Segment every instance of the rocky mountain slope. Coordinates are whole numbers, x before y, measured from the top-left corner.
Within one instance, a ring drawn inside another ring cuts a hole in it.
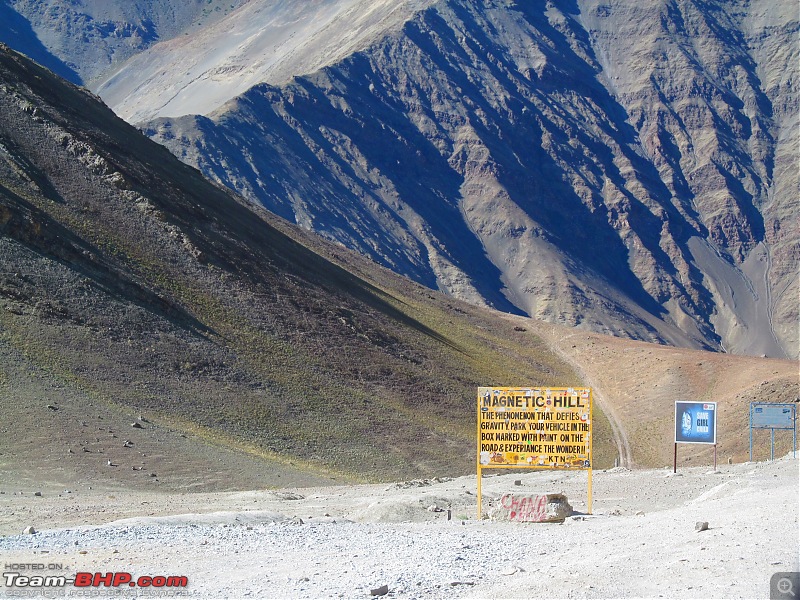
[[[65,82],[6,47],[0,45],[0,389],[2,465],[25,455],[33,465],[46,453],[50,466],[112,478],[147,478],[155,462],[186,482],[211,466],[210,480],[224,487],[225,480],[208,456],[223,457],[214,447],[239,449],[263,461],[248,479],[262,483],[277,475],[302,472],[348,479],[382,479],[473,470],[475,387],[490,381],[521,381],[573,385],[577,376],[535,337],[496,315],[433,292],[247,204],[224,187],[214,185],[112,113],[90,93]],[[616,454],[607,422],[597,409],[596,452],[599,461],[612,462]],[[204,466],[199,472],[175,466],[198,458]],[[242,464],[242,459],[228,454],[224,464]]]
[[[788,3],[704,4],[681,2],[554,5],[454,1],[437,3],[408,21],[402,30],[331,66],[279,86],[259,85],[209,116],[158,120],[147,125],[150,135],[211,176],[298,223],[370,255],[399,272],[454,295],[507,310],[519,309],[535,317],[643,339],[767,356],[797,356],[797,168],[797,25]]]
[[[98,88],[113,108],[133,120],[162,115],[139,126],[185,161],[278,214],[358,251],[428,286],[472,302],[588,329],[648,340],[755,355],[798,357],[798,172],[797,12],[792,2],[663,0],[644,4],[626,0],[526,3],[507,0],[281,3],[254,0],[192,37],[157,44],[105,78]]]

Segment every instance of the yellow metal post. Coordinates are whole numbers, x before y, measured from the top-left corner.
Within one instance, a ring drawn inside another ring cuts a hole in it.
[[[590,460],[588,472],[588,503],[587,501],[588,507],[587,511],[591,516],[592,512],[592,502],[593,498],[592,491],[592,474],[594,461],[593,450],[594,443],[593,432],[593,410],[594,406],[593,399],[593,389],[589,388],[589,395],[590,402],[589,411],[589,422],[590,442],[589,446],[590,450],[590,454],[589,456]]]
[[[477,395],[476,410],[476,460],[477,482],[477,519],[481,521],[482,515],[482,471],[480,459],[480,412],[481,408],[480,403],[481,401],[479,389]]]
[[[477,519],[481,521],[482,515],[482,470],[480,464],[477,469]]]

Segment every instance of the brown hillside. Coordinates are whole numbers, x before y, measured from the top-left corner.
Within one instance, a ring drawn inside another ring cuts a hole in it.
[[[674,404],[677,400],[718,402],[718,462],[741,462],[749,460],[749,411],[751,402],[796,403],[800,397],[800,363],[795,361],[747,357],[662,346],[626,340],[523,319],[518,319],[536,335],[546,340],[551,348],[574,366],[588,384],[595,387],[595,396],[619,431],[619,452],[623,464],[651,467],[672,465],[674,448]],[[679,465],[711,465],[713,461],[713,446],[681,444],[678,448]],[[754,434],[754,460],[764,460],[770,457],[770,435],[768,430],[756,430]],[[775,457],[783,456],[792,449],[792,432],[787,430],[775,433]],[[629,441],[627,451],[623,442],[625,438]]]
[[[200,487],[277,484],[276,476],[287,469],[350,479],[389,479],[470,472],[474,462],[473,429],[476,386],[500,382],[533,382],[543,385],[575,385],[575,375],[564,362],[493,313],[472,308],[404,280],[358,256],[302,232],[263,211],[257,213],[230,192],[214,185],[118,118],[89,93],[64,82],[5,47],[0,53],[0,346],[2,352],[3,452],[9,469],[40,464],[45,455],[55,473],[71,471],[125,485],[150,477],[179,486],[193,478]],[[226,452],[218,455],[206,443],[247,451],[269,463],[254,463],[246,477],[228,476]],[[600,425],[596,456],[607,463],[613,455]],[[140,413],[148,419],[142,430],[130,427]]]

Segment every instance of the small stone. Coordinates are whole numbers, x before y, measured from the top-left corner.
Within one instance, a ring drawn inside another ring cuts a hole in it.
[[[522,481],[520,480],[515,480],[514,483],[515,486],[520,486],[522,485]]]
[[[23,534],[29,535],[27,534],[33,534],[37,533],[34,527],[32,526],[28,526],[23,530]]]
[[[42,496],[42,492],[40,491],[38,491],[34,493],[34,496],[40,497]]]
[[[50,404],[48,404],[47,407],[49,409],[55,411],[59,410],[58,407]]]
[[[143,429],[143,428],[142,424],[138,422],[131,423],[131,425],[132,428]]]
[[[388,594],[389,590],[388,585],[383,585],[383,586],[373,589],[370,591],[370,595],[373,596],[383,596],[387,594]]]
[[[695,525],[695,530],[698,532],[705,531],[709,529],[709,525],[708,522],[698,521]]]
[[[639,511],[634,514],[637,516],[643,516],[645,515],[644,511]]]

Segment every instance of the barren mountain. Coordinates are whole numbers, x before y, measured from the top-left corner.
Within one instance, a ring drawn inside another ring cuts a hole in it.
[[[545,4],[439,1],[366,48],[324,68],[279,85],[258,85],[209,115],[157,120],[145,126],[149,134],[208,175],[295,222],[367,254],[398,271],[455,296],[544,319],[642,339],[767,356],[797,356],[797,168],[797,22],[790,3],[698,3],[686,2]],[[124,100],[147,111],[148,94]]]
[[[790,0],[729,2],[600,0],[548,3],[483,0],[422,0],[391,2],[251,0],[215,21],[169,39],[184,23],[121,66],[106,69],[94,87],[114,109],[133,122],[162,117],[139,125],[186,162],[279,215],[360,252],[428,286],[472,302],[582,328],[653,341],[757,355],[798,357],[798,172],[797,10]],[[78,50],[51,46],[53,53],[80,61]],[[47,33],[54,27],[39,19],[36,28]],[[31,5],[13,4],[30,19]],[[163,14],[164,3],[153,3],[153,14]]]

